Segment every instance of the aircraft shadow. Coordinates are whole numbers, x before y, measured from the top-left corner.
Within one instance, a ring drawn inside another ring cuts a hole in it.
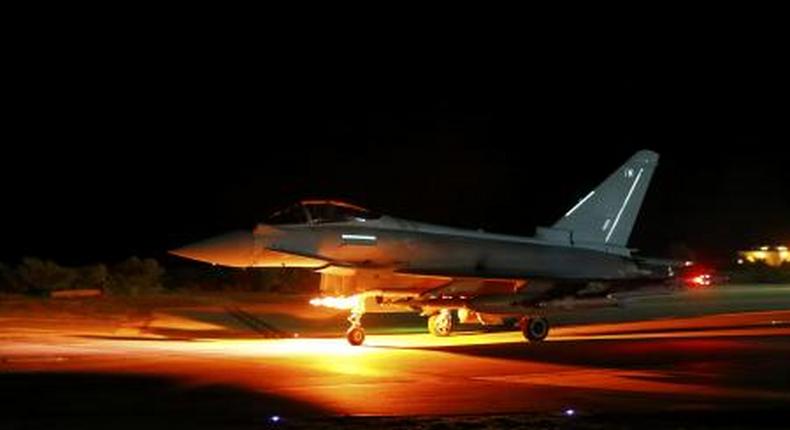
[[[388,347],[402,349],[416,349],[478,357],[604,369],[621,369],[625,370],[654,369],[662,370],[662,381],[690,384],[715,384],[743,388],[755,388],[776,390],[790,395],[790,362],[782,352],[787,350],[790,338],[781,336],[747,336],[634,339],[604,339],[545,341],[538,344],[524,342],[416,347]]]

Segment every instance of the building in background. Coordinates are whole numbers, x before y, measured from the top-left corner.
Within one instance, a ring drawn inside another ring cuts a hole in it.
[[[787,246],[777,246],[775,247],[763,246],[758,249],[753,250],[739,251],[738,254],[738,264],[762,262],[769,266],[776,267],[780,266],[784,263],[790,264],[790,252]]]

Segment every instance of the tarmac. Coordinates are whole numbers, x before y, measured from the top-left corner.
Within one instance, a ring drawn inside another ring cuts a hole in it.
[[[529,344],[518,331],[485,331],[467,326],[447,338],[430,337],[417,316],[367,315],[368,336],[363,347],[351,347],[343,337],[343,315],[301,307],[302,300],[271,303],[200,304],[136,306],[132,312],[120,305],[92,305],[90,299],[69,305],[5,301],[0,306],[0,405],[0,428],[156,428],[183,425],[193,428],[400,427],[546,427],[602,428],[639,426],[660,428],[681,423],[688,428],[709,425],[786,428],[790,398],[790,286],[721,286],[697,292],[635,300],[622,309],[602,309],[558,318],[546,342]]]

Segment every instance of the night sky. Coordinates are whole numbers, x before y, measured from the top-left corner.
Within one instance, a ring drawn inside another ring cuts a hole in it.
[[[3,204],[0,213],[1,261],[13,263],[25,256],[48,258],[66,264],[112,262],[132,255],[162,257],[166,250],[228,230],[251,227],[276,207],[304,197],[338,197],[403,218],[529,236],[537,225],[550,225],[637,149],[653,149],[663,156],[630,243],[647,255],[667,256],[673,246],[685,245],[705,258],[723,258],[739,247],[790,241],[790,167],[784,79],[758,64],[698,68],[645,62],[624,67],[604,67],[586,61],[536,62],[485,67],[469,56],[440,64],[405,58],[367,62],[365,55],[353,55],[354,63],[330,50],[293,53],[165,46],[153,51],[69,50],[55,43],[21,69],[4,139],[2,164]]]

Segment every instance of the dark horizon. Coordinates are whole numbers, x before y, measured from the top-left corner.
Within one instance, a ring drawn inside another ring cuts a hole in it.
[[[18,100],[8,144],[15,153],[6,157],[2,174],[7,203],[1,215],[3,245],[0,261],[13,263],[27,255],[69,264],[115,261],[132,255],[161,257],[170,249],[229,230],[252,227],[276,207],[308,196],[346,199],[402,218],[521,235],[532,235],[535,226],[550,224],[638,149],[653,149],[662,157],[630,242],[645,255],[666,256],[679,246],[686,246],[705,259],[727,259],[738,249],[756,245],[790,243],[790,198],[786,131],[775,104],[783,87],[779,78],[736,70],[719,74],[632,70],[624,74],[539,71],[526,76],[442,76],[399,78],[394,72],[380,77],[334,71],[313,80],[302,64],[270,70],[265,80],[259,77],[260,68],[209,67],[196,72],[186,64],[166,62],[156,73],[135,69],[90,74],[78,67],[53,80],[43,72],[27,77],[30,91]]]

